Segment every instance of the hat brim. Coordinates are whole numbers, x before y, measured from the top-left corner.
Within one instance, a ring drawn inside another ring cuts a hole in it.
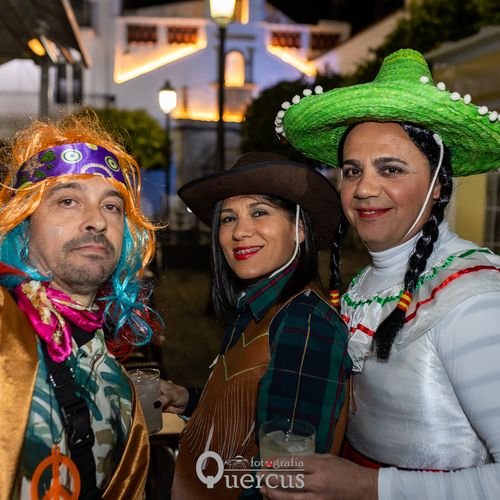
[[[300,205],[302,209],[306,211],[311,219],[316,236],[319,249],[327,248],[332,242],[340,217],[340,202],[338,193],[332,184],[320,173],[313,168],[298,163],[290,162],[269,161],[257,164],[238,167],[222,172],[191,181],[180,188],[178,194],[187,207],[204,223],[211,227],[214,206],[216,202],[233,196],[253,194],[276,196]]]
[[[322,94],[305,97],[298,103],[291,106],[287,111],[283,120],[286,137],[291,144],[305,155],[332,166],[338,166],[338,152],[342,138],[349,126],[366,121],[385,122],[404,122],[419,125],[434,133],[439,134],[445,145],[449,147],[451,155],[452,171],[454,176],[464,176],[486,172],[500,167],[500,125],[498,121],[490,122],[488,113],[480,116],[477,105],[466,104],[462,99],[451,101],[449,92],[440,90],[432,83],[374,82],[331,90]]]

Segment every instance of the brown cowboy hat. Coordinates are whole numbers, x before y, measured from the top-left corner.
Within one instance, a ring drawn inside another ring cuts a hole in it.
[[[276,196],[300,205],[310,216],[316,236],[319,249],[328,247],[332,242],[340,216],[340,205],[338,193],[328,179],[313,168],[303,164],[290,161],[284,156],[272,153],[250,152],[242,155],[230,169],[194,180],[184,185],[179,189],[178,194],[185,204],[201,221],[210,226],[212,222],[213,207],[216,202],[233,196],[248,194],[255,194]]]

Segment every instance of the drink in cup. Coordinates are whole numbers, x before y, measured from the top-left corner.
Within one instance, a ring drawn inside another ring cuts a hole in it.
[[[162,411],[161,406],[155,409],[154,402],[158,400],[160,396],[160,373],[158,369],[149,368],[132,370],[128,374],[135,387],[146,422],[149,434],[156,433],[162,429]]]
[[[314,426],[308,423],[288,418],[280,418],[278,419],[270,420],[261,425],[259,435],[260,443],[259,447],[261,460],[265,461],[274,457],[309,456],[313,456],[315,452],[315,440],[316,432]]]

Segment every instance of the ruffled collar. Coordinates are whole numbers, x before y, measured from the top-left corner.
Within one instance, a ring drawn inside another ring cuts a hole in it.
[[[352,281],[348,291],[342,298],[342,314],[350,329],[349,353],[353,361],[353,369],[356,373],[361,371],[365,360],[373,355],[372,348],[373,336],[378,326],[395,307],[403,290],[404,279],[409,259],[421,234],[420,232],[416,236],[400,245],[381,252],[370,252],[372,264],[361,271]],[[447,223],[443,222],[439,227],[439,238],[427,263],[427,268],[450,254],[449,244],[455,239],[462,242],[449,228]]]

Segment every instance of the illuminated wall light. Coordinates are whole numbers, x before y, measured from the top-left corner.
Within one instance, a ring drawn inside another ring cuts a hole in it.
[[[34,53],[40,57],[47,55],[51,60],[54,64],[58,62],[58,50],[54,42],[53,42],[43,35],[40,35],[39,38],[34,38],[30,39],[27,43],[28,46],[32,51]]]
[[[206,46],[206,42],[200,43],[195,46],[183,47],[177,48],[173,51],[163,56],[158,57],[149,63],[143,64],[138,63],[134,65],[131,64],[132,68],[126,71],[120,71],[117,66],[115,69],[114,81],[119,84],[159,68],[160,67],[183,58],[205,48]],[[141,57],[137,57],[137,61],[141,61]]]
[[[249,20],[249,0],[241,0],[241,17],[240,22],[245,25],[248,24]]]
[[[46,55],[46,53],[45,49],[42,44],[38,38],[31,38],[27,43],[28,46],[31,50],[34,53],[38,56],[41,57]]]
[[[305,62],[291,53],[289,50],[272,46],[267,44],[267,50],[274,55],[275,55],[285,62],[289,64],[308,76],[315,76],[317,72],[317,68],[311,63]]]
[[[177,120],[182,119],[187,119],[199,121],[214,122],[218,122],[218,113],[210,111],[196,110],[184,111],[176,109],[171,116]],[[239,113],[230,113],[224,112],[224,121],[226,122],[239,123],[243,121],[243,114]]]

